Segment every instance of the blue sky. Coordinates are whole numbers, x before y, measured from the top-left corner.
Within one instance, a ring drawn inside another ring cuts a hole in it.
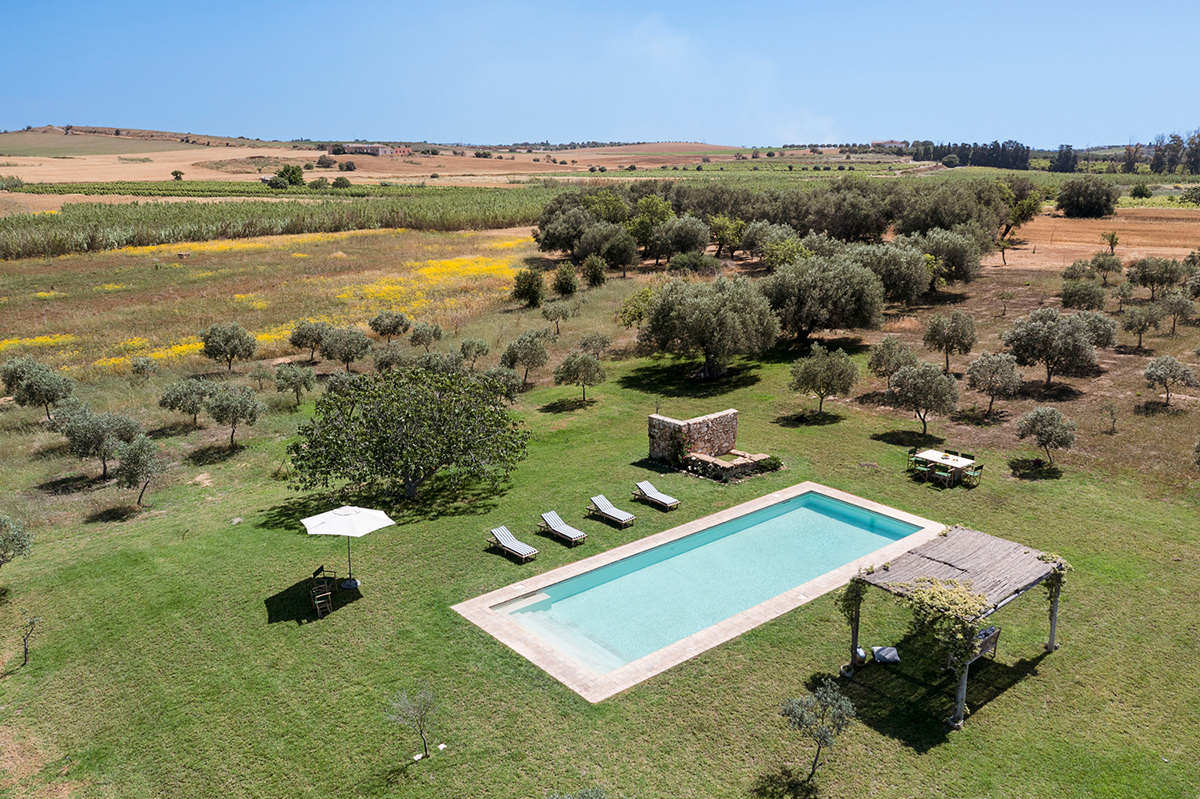
[[[264,138],[420,140],[485,144],[548,140],[695,141],[746,146],[888,138],[980,141],[1013,138],[1034,146],[1117,144],[1200,128],[1200,87],[1195,60],[1200,4],[1172,0],[1069,2],[763,2],[742,6],[702,2],[500,3],[317,2],[73,0],[52,3],[7,1],[1,16],[5,42],[0,54],[0,130],[51,124],[97,125]]]

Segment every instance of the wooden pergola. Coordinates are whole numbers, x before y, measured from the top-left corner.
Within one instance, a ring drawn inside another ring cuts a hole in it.
[[[907,552],[888,564],[886,569],[878,568],[855,578],[900,597],[906,597],[919,579],[926,578],[943,582],[953,580],[970,584],[972,590],[986,597],[987,609],[973,621],[980,622],[1027,592],[1051,580],[1050,628],[1046,651],[1051,652],[1057,648],[1056,638],[1057,616],[1063,573],[1070,568],[1067,564],[1036,549],[961,526],[955,526],[939,536]],[[982,642],[974,656],[956,666],[959,678],[955,713],[947,722],[960,727],[965,709],[969,664],[989,649],[987,640]],[[851,664],[848,674],[852,674],[858,647],[859,613],[856,609],[851,618]]]

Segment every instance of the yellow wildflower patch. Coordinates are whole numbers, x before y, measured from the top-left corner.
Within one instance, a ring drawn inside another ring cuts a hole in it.
[[[92,366],[103,368],[110,368],[119,373],[123,373],[129,368],[130,362],[128,356],[118,356],[101,359],[93,362]]]
[[[57,346],[73,343],[76,337],[71,334],[55,334],[24,338],[9,338],[0,340],[0,351],[16,346],[34,347]]]
[[[277,342],[288,339],[294,327],[293,323],[286,323],[268,329],[255,334],[256,341],[262,344],[268,344]]]
[[[305,258],[310,257],[309,254],[300,252],[292,252],[290,257],[297,258]]]
[[[173,359],[187,357],[199,353],[203,348],[203,343],[193,338],[166,348],[152,351],[148,353],[149,357],[159,360]]]
[[[94,287],[93,291],[102,291],[109,292],[122,290],[128,288],[128,286],[124,284],[114,283],[109,283]]]
[[[119,346],[123,352],[129,352],[143,349],[149,345],[149,340],[143,337],[134,337],[121,342]]]
[[[39,299],[53,299],[67,296],[65,294],[65,293],[52,290],[52,291],[37,292],[33,295]]]
[[[506,249],[528,244],[534,243],[533,237],[528,236],[513,239],[496,241],[489,244],[488,247],[495,249]]]

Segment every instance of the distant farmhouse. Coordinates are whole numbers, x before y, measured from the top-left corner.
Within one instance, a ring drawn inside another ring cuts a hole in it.
[[[907,148],[909,144],[909,141],[891,140],[879,140],[870,142],[872,149],[882,149],[903,148]]]
[[[411,155],[411,147],[395,147],[379,144],[348,143],[342,146],[346,154],[358,154],[378,156],[393,155]]]

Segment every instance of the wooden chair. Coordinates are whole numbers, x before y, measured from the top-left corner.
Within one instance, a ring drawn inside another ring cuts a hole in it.
[[[913,447],[908,450],[908,458],[907,467],[910,472],[918,465],[918,459],[915,457],[918,450],[917,447]]]
[[[969,453],[964,452],[960,454],[960,457],[970,460],[975,460],[974,455]]]
[[[332,605],[332,594],[330,590],[324,589],[313,588],[311,592],[313,604],[317,612],[318,618],[322,618],[333,610]]]
[[[946,467],[938,466],[934,472],[934,477],[937,481],[948,488],[953,485],[954,477],[954,472]]]
[[[957,457],[960,456],[960,453],[953,450],[947,449],[943,452],[948,455]]]
[[[313,572],[310,586],[312,590],[322,589],[331,592],[338,589],[338,583],[335,572],[327,569],[322,565]]]
[[[923,481],[928,480],[933,472],[932,466],[924,464],[918,462],[913,468],[912,470],[915,476]]]
[[[964,471],[963,476],[963,483],[969,486],[977,486],[980,482],[984,466],[978,463],[977,465]]]

